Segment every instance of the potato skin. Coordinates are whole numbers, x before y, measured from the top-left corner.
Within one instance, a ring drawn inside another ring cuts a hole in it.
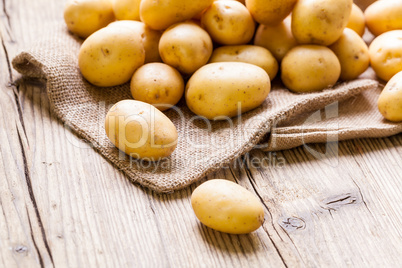
[[[114,105],[108,112],[105,119],[105,130],[108,137],[113,144],[119,149],[131,157],[151,161],[155,161],[168,156],[172,154],[176,147],[178,136],[176,128],[169,118],[164,114],[153,106],[144,102],[133,100],[122,100]]]
[[[140,5],[141,0],[113,0],[113,8],[115,16],[117,20],[134,20],[139,21],[140,17],[139,13]]]
[[[365,31],[365,17],[363,12],[357,5],[353,3],[352,7],[352,11],[347,25],[345,26],[348,28],[352,29],[362,37]]]
[[[259,46],[249,45],[239,45],[237,46],[223,46],[218,48],[214,50],[209,61],[210,63],[217,62],[243,62],[253,64],[262,68],[266,71],[272,81],[276,75],[278,71],[278,63],[269,50]]]
[[[86,39],[82,45],[79,52],[78,61],[79,67],[82,74],[91,84],[101,87],[107,87],[119,85],[128,82],[137,68],[144,64],[145,54],[143,45],[139,35],[131,29],[126,27],[106,27],[99,30]]]
[[[86,38],[98,30],[106,26],[111,22],[115,20],[115,17],[112,4],[110,0],[69,0],[66,4],[64,8],[64,19],[67,26],[70,31],[75,34],[82,38]]]
[[[366,9],[364,13],[367,27],[371,33],[377,36],[388,31],[402,29],[402,1],[398,0],[388,0],[384,1],[377,1],[373,3]]]
[[[387,120],[395,122],[402,122],[402,71],[392,77],[388,82],[381,93],[378,100],[378,108],[380,112]]]
[[[297,1],[298,0],[246,0],[245,2],[246,6],[249,10],[255,20],[259,23],[265,25],[275,25],[279,23],[285,19],[289,15]]]
[[[282,81],[287,88],[295,92],[307,92],[318,91],[333,86],[337,81],[340,75],[341,69],[340,63],[336,55],[327,47],[315,45],[299,45],[290,50],[283,59],[281,65],[281,75]]]
[[[218,63],[211,63],[202,67],[193,74],[187,83],[185,93],[186,101],[188,108],[196,114],[211,120],[225,120],[238,114],[238,109],[243,113],[258,107],[266,98],[270,90],[270,80],[268,74],[261,68],[251,64],[239,62],[222,62]]]
[[[142,101],[153,105],[161,111],[166,110],[175,105],[181,98],[184,92],[184,82],[182,77],[178,71],[169,65],[162,63],[149,63],[138,68],[132,77],[130,87],[132,96],[136,100]]]
[[[351,13],[353,0],[298,0],[292,12],[292,31],[295,38],[300,44],[315,44],[327,46],[335,42],[341,35],[348,22]]]
[[[197,218],[205,225],[215,230],[232,234],[244,234],[252,232],[258,229],[264,223],[264,212],[262,204],[257,197],[247,190],[234,182],[222,179],[215,179],[203,183],[194,190],[191,197],[191,204]]]
[[[379,78],[387,81],[398,72],[402,71],[402,30],[395,30],[386,32],[375,38],[372,42],[369,47],[369,53],[371,66]]]
[[[352,80],[356,78],[366,70],[369,66],[370,59],[369,58],[368,48],[366,44],[360,36],[356,32],[349,28],[345,28],[343,33],[341,37],[333,44],[329,48],[335,53],[339,60],[341,65],[341,70],[340,79],[345,81]]]

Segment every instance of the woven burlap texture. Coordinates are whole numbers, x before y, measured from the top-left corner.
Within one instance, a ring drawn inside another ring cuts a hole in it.
[[[294,147],[306,142],[325,142],[325,120],[317,121],[316,126],[303,116],[330,105],[352,98],[352,104],[334,120],[339,123],[340,137],[353,138],[357,133],[360,137],[385,136],[401,132],[400,125],[390,124],[379,119],[376,111],[371,104],[362,111],[357,111],[355,103],[367,98],[374,94],[378,94],[378,82],[371,79],[362,79],[338,84],[333,88],[316,93],[304,94],[292,93],[278,84],[274,85],[268,98],[261,106],[231,121],[209,122],[196,118],[194,114],[187,109],[183,101],[178,106],[179,110],[170,110],[165,112],[177,128],[179,135],[178,145],[171,157],[158,162],[149,162],[131,159],[114,147],[105,134],[104,119],[108,109],[118,101],[131,98],[128,84],[110,88],[100,88],[90,85],[81,75],[77,64],[78,53],[81,41],[70,35],[64,27],[58,27],[56,31],[51,31],[48,37],[17,55],[13,60],[13,67],[23,75],[46,80],[47,94],[54,112],[66,126],[91,143],[96,150],[127,175],[130,180],[158,192],[168,192],[182,188],[202,178],[207,174],[228,164],[260,143],[268,145],[268,150],[277,150]],[[363,113],[374,114],[375,122],[371,122],[371,118],[367,115],[367,123],[374,123],[366,130],[351,122],[359,121],[359,116]],[[273,126],[275,130],[268,143],[263,141]],[[298,127],[308,121],[308,128]],[[358,96],[364,90],[367,94]],[[337,131],[334,127],[331,131]]]

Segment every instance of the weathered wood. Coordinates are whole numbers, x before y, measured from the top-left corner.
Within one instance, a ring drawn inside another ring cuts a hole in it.
[[[217,232],[201,225],[194,216],[190,203],[191,192],[198,184],[172,194],[159,195],[129,182],[123,175],[60,122],[52,113],[46,96],[44,84],[38,81],[21,79],[17,84],[10,83],[21,77],[10,68],[10,60],[23,47],[31,44],[45,32],[47,24],[62,20],[63,1],[31,0],[4,0],[0,5],[1,14],[0,89],[0,267],[7,267],[259,267],[348,266],[359,267],[398,266],[401,261],[402,233],[400,229],[402,218],[402,135],[380,139],[365,139],[342,142],[326,148],[322,145],[311,145],[311,149],[324,153],[327,148],[328,152],[322,159],[317,159],[305,147],[274,153],[266,153],[256,150],[247,155],[231,166],[211,175],[207,179],[226,178],[237,182],[254,192],[264,202],[266,215],[263,227],[248,235],[230,235]]]

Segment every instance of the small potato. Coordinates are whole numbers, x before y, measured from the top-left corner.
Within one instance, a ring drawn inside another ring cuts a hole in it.
[[[184,82],[182,77],[178,71],[169,65],[162,63],[148,63],[137,69],[132,78],[130,87],[132,96],[136,100],[142,101],[153,105],[160,110],[163,111],[168,109],[175,105],[181,98],[184,92]]]
[[[307,92],[318,91],[333,86],[337,81],[340,75],[341,71],[340,63],[336,55],[327,47],[315,45],[301,45],[295,47],[288,52],[282,61],[281,68],[281,75],[282,81],[287,88],[295,92]]]
[[[292,12],[292,31],[295,38],[300,44],[315,44],[327,46],[333,43],[342,35],[343,31],[347,24],[351,13],[353,0],[298,0]]]
[[[371,33],[377,36],[383,33],[388,31],[402,29],[402,0],[387,0],[385,1],[378,1],[373,3],[366,9],[364,13],[366,21],[367,26]]]
[[[249,10],[255,20],[259,23],[265,25],[270,25],[274,26],[284,20],[291,12],[293,8],[297,1],[298,0],[246,0],[245,2],[246,6]]]
[[[106,27],[99,30],[87,38],[82,45],[79,52],[78,61],[79,67],[82,74],[91,84],[101,87],[107,87],[119,85],[128,82],[137,68],[144,64],[145,55],[143,45],[139,35],[131,29],[126,27]]]
[[[202,67],[193,74],[187,83],[185,93],[186,102],[189,109],[196,114],[211,120],[226,120],[230,117],[246,112],[255,108],[262,104],[270,91],[270,80],[268,74],[261,68],[255,65],[241,62],[221,62],[219,63],[211,63]]]
[[[236,1],[220,0],[215,2],[202,14],[201,21],[202,25],[210,35],[213,40],[214,41],[220,44],[227,45],[239,45],[248,43],[253,37],[255,29],[255,23],[250,13],[244,5]]]
[[[195,23],[191,21],[180,23],[173,25],[163,32],[159,44],[159,53],[164,63],[168,64],[175,68],[184,74],[190,74],[194,72],[202,66],[207,63],[212,53],[213,46],[212,41],[207,32]]]
[[[113,8],[115,16],[117,20],[134,20],[139,21],[140,17],[139,13],[140,5],[141,0],[113,0]]]
[[[112,4],[110,0],[69,0],[66,4],[64,10],[64,19],[67,26],[70,31],[75,34],[82,38],[86,38],[98,30],[106,26],[111,22],[115,20]]]
[[[350,15],[348,23],[346,26],[348,28],[352,29],[362,37],[365,31],[365,19],[363,11],[355,4],[353,4],[352,7],[351,15]]]
[[[191,197],[191,201],[192,207],[197,218],[205,225],[215,230],[232,234],[244,234],[252,232],[258,229],[264,223],[264,213],[263,206],[259,199],[249,191],[236,183],[222,179],[214,179],[203,183],[194,190]]]
[[[381,114],[387,119],[394,122],[402,122],[402,72],[399,72],[391,78],[382,91],[378,100],[378,108]]]
[[[349,28],[345,28],[342,36],[333,44],[329,48],[335,53],[339,60],[341,65],[341,72],[340,79],[345,81],[355,79],[366,70],[369,66],[370,59],[367,45],[363,40],[356,32]]]
[[[188,20],[192,18],[201,12],[205,9],[212,4],[213,0],[196,0],[198,1],[180,0],[159,1],[151,0],[142,0],[140,4],[140,17],[143,22],[153,29],[158,30],[163,30],[176,23]]]
[[[371,65],[378,77],[386,81],[387,81],[398,72],[402,71],[402,30],[394,30],[392,31],[386,32],[375,38],[370,45],[369,48],[370,61]]]
[[[239,45],[237,46],[223,46],[218,48],[214,50],[211,57],[209,61],[210,63],[217,62],[243,62],[253,64],[258,66],[262,68],[266,71],[272,81],[276,75],[278,71],[278,63],[269,50],[259,46],[249,45]]]
[[[164,114],[153,106],[144,102],[133,100],[122,100],[114,105],[108,112],[105,119],[105,130],[107,135],[110,140],[117,148],[134,158],[151,161],[155,161],[168,156],[175,150],[177,143],[178,136],[176,128],[170,119]]]
[[[267,49],[271,52],[278,62],[280,62],[289,50],[294,47],[298,44],[292,33],[291,26],[291,16],[289,16],[281,22],[276,25],[270,26],[260,24],[256,32],[254,40],[254,45],[265,47]]]

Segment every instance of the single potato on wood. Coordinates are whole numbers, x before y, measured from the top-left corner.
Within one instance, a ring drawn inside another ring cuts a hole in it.
[[[197,187],[192,194],[191,199],[192,207],[197,218],[205,225],[215,230],[232,234],[244,234],[252,232],[258,229],[264,223],[264,213],[263,206],[259,199],[246,189],[235,183],[224,179],[215,179],[205,182]]]
[[[388,120],[395,122],[402,122],[402,71],[392,77],[388,82],[382,91],[378,100],[378,108],[381,114]]]

